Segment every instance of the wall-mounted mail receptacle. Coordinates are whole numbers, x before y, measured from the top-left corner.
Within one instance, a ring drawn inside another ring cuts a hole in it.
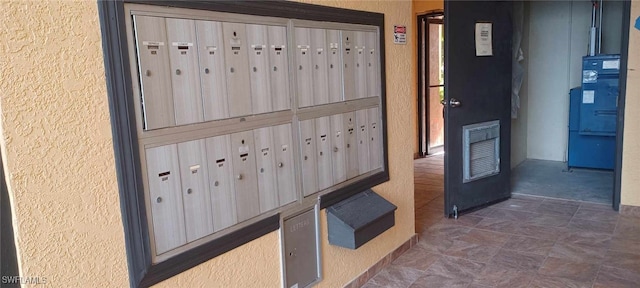
[[[394,213],[397,207],[371,190],[371,188],[327,208],[327,216],[329,239],[330,244],[352,249],[356,249],[395,225],[395,218]]]
[[[318,239],[319,235],[318,222],[317,218],[318,214],[317,205],[316,208],[309,210],[298,215],[284,220],[282,230],[282,245],[284,273],[284,287],[294,287],[298,288],[309,287],[314,283],[320,280],[320,255]]]

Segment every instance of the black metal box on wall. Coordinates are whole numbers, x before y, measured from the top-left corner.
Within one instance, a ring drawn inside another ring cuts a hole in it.
[[[327,208],[327,214],[329,241],[330,244],[352,249],[356,249],[395,225],[395,214],[396,206],[380,196],[370,189],[368,189]]]

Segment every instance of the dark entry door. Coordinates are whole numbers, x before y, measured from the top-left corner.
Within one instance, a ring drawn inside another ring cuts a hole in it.
[[[445,1],[445,124],[445,215],[457,215],[457,213],[510,197],[510,121],[512,26],[512,1]]]

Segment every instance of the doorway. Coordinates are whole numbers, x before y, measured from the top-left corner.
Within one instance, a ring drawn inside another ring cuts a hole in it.
[[[418,61],[419,65],[418,76],[418,101],[419,151],[418,153],[420,157],[442,153],[444,150],[444,121],[443,108],[441,103],[444,99],[444,11],[434,11],[423,15],[418,15]]]

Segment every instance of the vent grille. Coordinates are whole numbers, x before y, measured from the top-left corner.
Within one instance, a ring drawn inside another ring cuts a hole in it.
[[[499,120],[463,126],[463,183],[465,183],[500,173],[499,167],[500,161],[499,155],[500,153],[499,141],[500,139],[499,135],[500,129]]]

